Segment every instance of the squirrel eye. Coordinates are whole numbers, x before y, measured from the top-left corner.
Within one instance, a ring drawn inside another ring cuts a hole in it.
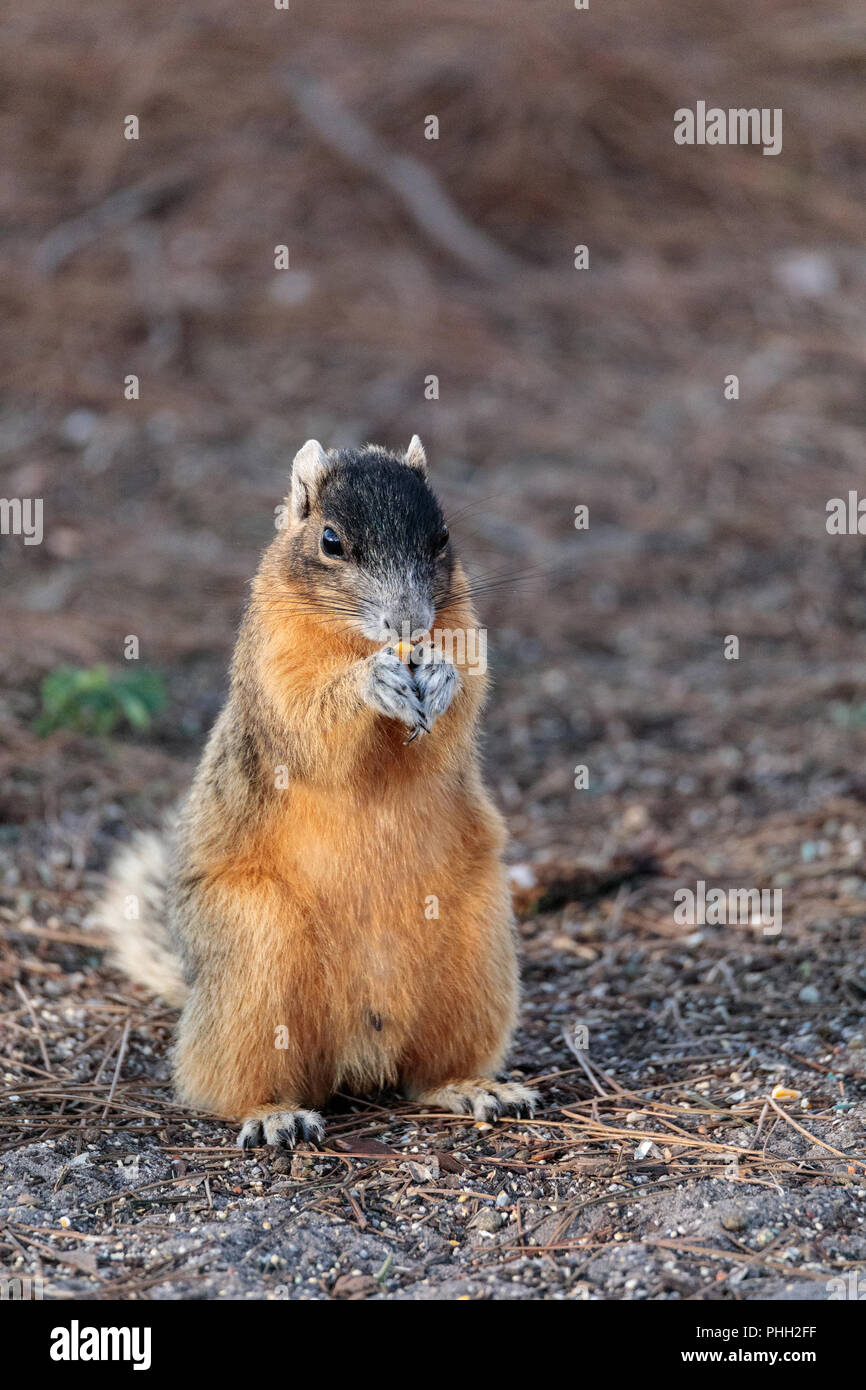
[[[326,554],[334,556],[340,556],[344,554],[342,542],[336,532],[331,527],[326,527],[322,534],[321,543],[322,549]]]
[[[449,529],[444,523],[440,530],[437,534],[434,540],[434,548],[437,554],[444,550],[448,542],[449,536]]]

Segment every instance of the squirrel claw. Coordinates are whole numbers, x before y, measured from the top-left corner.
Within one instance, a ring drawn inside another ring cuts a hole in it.
[[[404,746],[410,743],[421,734],[431,732],[431,726],[428,722],[426,717],[420,710],[416,717],[417,721],[410,736],[404,742]]]
[[[278,1147],[291,1148],[300,1140],[318,1143],[324,1135],[324,1125],[320,1115],[315,1111],[299,1109],[266,1108],[246,1120],[238,1137],[238,1146],[245,1150],[270,1145]]]

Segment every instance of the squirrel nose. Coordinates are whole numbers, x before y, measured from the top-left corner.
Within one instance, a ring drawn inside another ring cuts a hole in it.
[[[432,605],[428,603],[402,605],[390,611],[385,618],[385,624],[391,632],[395,633],[403,640],[417,641],[428,634],[434,618]]]

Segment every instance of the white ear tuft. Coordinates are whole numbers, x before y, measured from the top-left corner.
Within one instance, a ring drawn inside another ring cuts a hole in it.
[[[427,472],[427,462],[425,450],[418,435],[414,433],[405,456],[405,461],[408,466],[417,470],[426,476]]]
[[[329,465],[328,458],[319,441],[310,439],[306,442],[298,452],[293,461],[290,493],[292,513],[296,520],[303,520],[309,513],[313,498]]]

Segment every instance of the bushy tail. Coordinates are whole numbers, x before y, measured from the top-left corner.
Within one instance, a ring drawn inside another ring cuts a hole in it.
[[[140,832],[118,854],[111,866],[105,891],[95,913],[96,922],[109,934],[114,961],[131,979],[144,985],[170,1003],[179,1007],[185,1002],[187,988],[183,978],[181,963],[168,931],[166,907],[166,874],[167,856],[166,833]]]

